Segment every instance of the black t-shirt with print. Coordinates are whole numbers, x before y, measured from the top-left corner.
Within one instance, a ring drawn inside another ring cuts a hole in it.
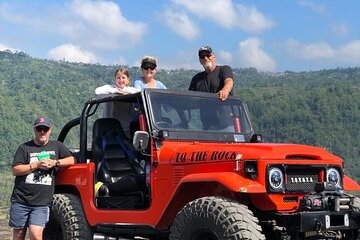
[[[16,176],[12,194],[12,198],[22,203],[33,206],[39,206],[50,205],[52,201],[52,197],[54,192],[55,168],[47,170],[40,170],[38,169],[27,175],[20,176]],[[15,154],[12,166],[15,166],[21,164],[28,164],[37,161],[39,161],[44,158],[49,158],[55,160],[71,156],[71,152],[62,142],[50,140],[45,146],[39,146],[34,143],[34,141],[30,141],[20,145]]]
[[[226,78],[232,78],[233,80],[233,74],[232,70],[229,66],[225,65],[221,66],[216,66],[216,67],[212,72],[208,73],[204,71],[197,74],[193,77],[190,85],[188,90],[192,91],[196,91],[207,92],[216,93],[218,92],[224,87]],[[232,96],[233,92],[231,89],[230,96],[231,94]]]

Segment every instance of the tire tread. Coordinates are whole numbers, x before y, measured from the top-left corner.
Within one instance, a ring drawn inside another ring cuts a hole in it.
[[[187,231],[186,227],[191,223],[194,217],[211,221],[218,226],[220,226],[223,231],[221,239],[238,240],[242,239],[247,240],[265,240],[265,237],[262,233],[262,229],[257,218],[253,214],[251,210],[249,210],[247,206],[233,201],[233,200],[221,197],[214,197],[205,197],[197,199],[189,203],[178,213],[172,226],[169,238],[171,240],[184,240],[183,235],[184,231]]]

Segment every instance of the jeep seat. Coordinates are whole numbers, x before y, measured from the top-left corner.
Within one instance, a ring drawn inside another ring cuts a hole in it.
[[[97,181],[102,181],[109,191],[109,196],[114,196],[127,195],[144,189],[145,185],[145,172],[135,158],[133,149],[129,139],[125,135],[120,123],[117,119],[111,118],[103,118],[95,120],[93,127],[93,142],[92,146],[93,154],[93,160],[95,161],[97,168]]]

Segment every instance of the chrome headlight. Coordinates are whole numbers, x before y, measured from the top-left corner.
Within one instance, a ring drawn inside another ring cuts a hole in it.
[[[270,187],[274,190],[278,191],[282,191],[284,188],[284,177],[283,173],[279,168],[275,167],[270,169],[268,177],[269,177],[269,181]]]
[[[326,181],[329,182],[333,183],[337,188],[341,188],[341,176],[339,172],[336,168],[331,168],[327,170],[326,177]]]

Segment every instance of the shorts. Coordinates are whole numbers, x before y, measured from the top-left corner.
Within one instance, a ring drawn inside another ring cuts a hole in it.
[[[50,210],[49,206],[33,206],[25,205],[16,201],[12,199],[11,203],[10,212],[9,226],[16,229],[21,229],[26,228],[30,225],[33,225],[45,227],[46,224],[49,220]]]

